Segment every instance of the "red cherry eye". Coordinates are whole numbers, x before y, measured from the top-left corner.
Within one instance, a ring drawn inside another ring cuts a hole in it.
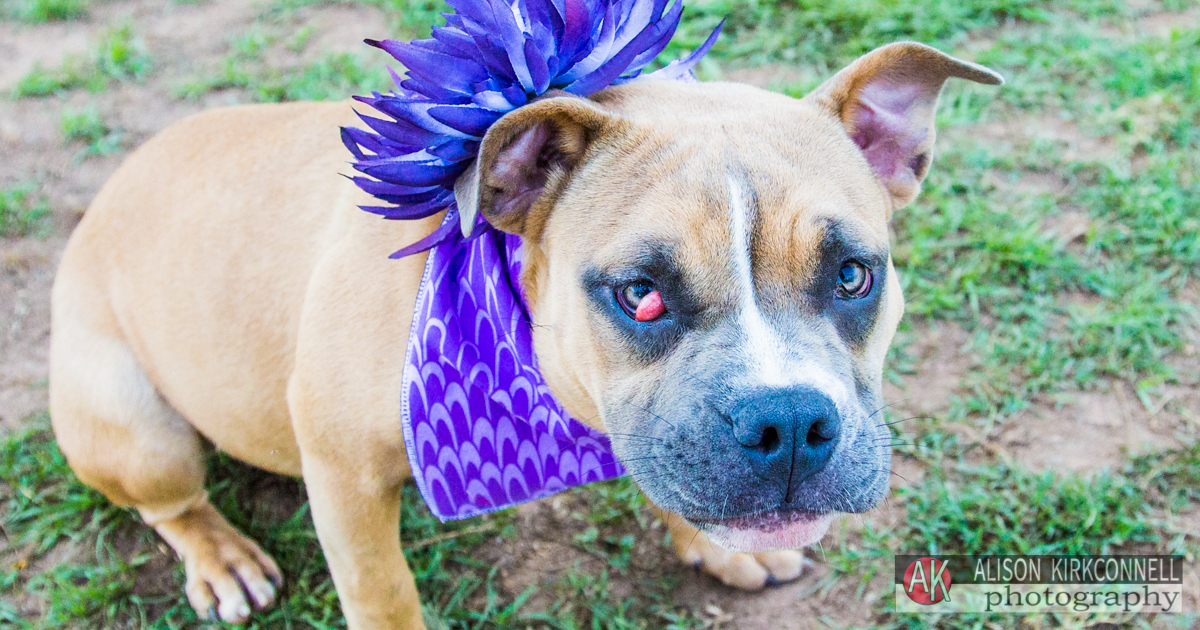
[[[639,322],[649,322],[657,319],[666,313],[666,308],[660,293],[647,282],[641,281],[627,285],[616,292],[616,297],[618,302],[627,315]]]

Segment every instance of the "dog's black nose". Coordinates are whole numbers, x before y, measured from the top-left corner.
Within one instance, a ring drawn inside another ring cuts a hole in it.
[[[736,440],[746,449],[745,454],[755,472],[763,476],[787,481],[784,503],[792,502],[796,490],[804,480],[822,469],[828,464],[838,440],[841,424],[836,406],[828,396],[812,387],[799,385],[790,387],[758,390],[740,399],[730,413]]]

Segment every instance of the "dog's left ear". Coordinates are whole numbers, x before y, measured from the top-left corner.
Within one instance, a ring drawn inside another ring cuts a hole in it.
[[[489,128],[484,137],[476,163],[457,180],[455,189],[464,235],[469,235],[477,214],[481,214],[493,226],[501,230],[537,240],[554,203],[565,188],[571,174],[584,157],[589,146],[615,119],[591,100],[564,93],[539,100],[507,114]]]
[[[935,135],[935,111],[940,92],[947,78],[955,77],[992,85],[1001,85],[1004,81],[1001,75],[988,68],[952,57],[926,45],[913,42],[898,42],[878,48],[861,57],[802,99],[836,115],[891,197],[893,210],[904,207],[916,197],[930,165]]]

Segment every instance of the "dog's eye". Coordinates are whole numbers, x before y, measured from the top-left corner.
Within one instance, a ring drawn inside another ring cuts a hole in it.
[[[640,322],[648,322],[659,318],[667,311],[660,293],[649,283],[645,281],[636,281],[618,289],[615,296],[618,303],[628,316]]]
[[[851,260],[844,263],[838,274],[837,295],[842,298],[849,299],[859,299],[868,295],[872,289],[873,279],[870,269],[857,261]]]

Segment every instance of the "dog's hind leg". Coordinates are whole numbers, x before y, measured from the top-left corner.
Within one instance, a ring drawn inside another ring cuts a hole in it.
[[[236,531],[211,505],[204,490],[205,460],[202,441],[193,427],[157,393],[104,306],[107,300],[95,294],[95,287],[73,282],[69,271],[60,274],[54,294],[50,376],[51,417],[59,445],[78,477],[119,505],[135,507],[186,563],[188,599],[201,615],[217,615],[227,622],[242,622],[250,615],[251,605],[260,608],[271,605],[282,577],[277,566],[257,545]]]
[[[712,543],[706,534],[688,523],[679,515],[659,509],[655,510],[667,525],[675,551],[683,561],[714,576],[726,585],[746,590],[759,590],[766,586],[788,582],[796,579],[801,575],[804,564],[804,555],[798,550],[780,550],[757,553],[743,553],[726,550]]]

